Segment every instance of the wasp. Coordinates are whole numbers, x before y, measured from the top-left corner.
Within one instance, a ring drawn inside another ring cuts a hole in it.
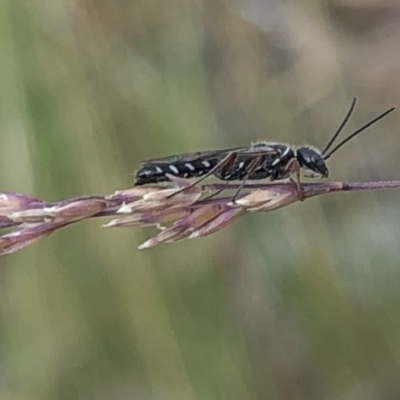
[[[301,192],[300,180],[301,176],[309,178],[328,178],[329,172],[326,161],[339,149],[356,136],[395,110],[394,106],[371,120],[352,133],[333,147],[334,143],[344,128],[354,111],[357,99],[354,98],[343,120],[322,151],[312,146],[304,146],[298,147],[282,143],[263,141],[254,143],[249,147],[240,147],[221,150],[205,151],[181,154],[143,161],[135,175],[135,185],[141,185],[169,181],[168,174],[184,178],[198,178],[190,187],[195,185],[206,178],[212,175],[223,181],[241,181],[240,190],[248,180],[260,180],[267,179],[274,181],[290,178],[295,173],[299,190]]]

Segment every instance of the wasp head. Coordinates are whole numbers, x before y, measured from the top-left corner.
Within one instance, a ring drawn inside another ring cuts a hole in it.
[[[297,150],[297,158],[301,168],[305,169],[305,176],[315,178],[320,177],[325,178],[329,176],[329,172],[323,157],[320,152],[316,150],[309,147],[302,147]]]

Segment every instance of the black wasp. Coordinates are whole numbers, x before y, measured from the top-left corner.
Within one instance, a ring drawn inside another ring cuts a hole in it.
[[[348,136],[332,148],[333,144],[349,119],[354,110],[356,103],[355,97],[344,119],[325,147],[322,151],[310,146],[295,147],[287,144],[271,142],[257,142],[248,147],[240,147],[223,150],[205,151],[182,154],[144,161],[135,175],[135,185],[141,185],[169,181],[167,174],[185,178],[200,178],[193,185],[211,175],[221,180],[228,181],[235,180],[245,182],[249,180],[257,180],[268,179],[274,181],[288,178],[296,173],[298,186],[300,183],[300,176],[315,178],[326,178],[329,174],[325,161],[340,148],[354,137],[392,112],[395,108],[390,109],[379,115]]]

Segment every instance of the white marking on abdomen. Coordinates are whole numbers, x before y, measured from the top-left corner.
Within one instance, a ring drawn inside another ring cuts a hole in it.
[[[183,164],[186,166],[184,167],[187,167],[190,171],[194,171],[195,169],[195,168],[192,164],[188,163]]]
[[[170,165],[169,168],[174,174],[179,174],[179,171],[177,167],[173,165]]]
[[[163,172],[162,168],[161,168],[157,166],[156,167],[156,172],[160,174],[161,173]]]
[[[202,165],[207,168],[209,168],[211,166],[210,162],[206,161],[202,161]]]

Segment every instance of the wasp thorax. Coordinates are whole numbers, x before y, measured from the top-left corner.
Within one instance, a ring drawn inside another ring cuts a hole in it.
[[[311,177],[320,176],[325,178],[328,177],[329,173],[328,169],[322,155],[317,151],[309,147],[302,147],[297,150],[297,158],[301,168],[304,168],[307,172],[311,172]]]

